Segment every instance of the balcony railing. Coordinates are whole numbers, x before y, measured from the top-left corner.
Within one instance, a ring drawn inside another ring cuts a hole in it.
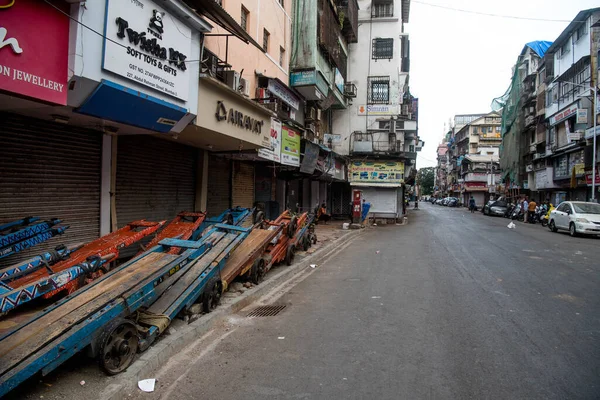
[[[231,70],[231,66],[222,60],[215,54],[208,50],[209,49],[204,48],[203,56],[201,64],[201,73],[209,75],[217,79],[222,82],[225,82],[225,71]]]
[[[328,0],[318,0],[319,15],[318,18],[318,34],[319,44],[326,56],[329,56],[340,72],[345,80],[347,76],[347,58],[339,43],[339,39],[341,35],[341,30],[339,21],[338,21],[334,12],[330,5]]]
[[[274,97],[267,98],[258,98],[253,100],[260,104],[264,107],[276,113],[278,118],[286,120],[286,119],[290,119],[290,115],[289,108],[285,103],[283,103],[281,99]]]
[[[397,156],[404,153],[404,143],[396,138],[395,134],[389,134],[386,132],[377,132],[373,133],[354,133],[351,137],[351,154],[395,155]]]

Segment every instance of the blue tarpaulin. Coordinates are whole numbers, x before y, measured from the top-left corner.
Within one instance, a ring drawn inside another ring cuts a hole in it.
[[[543,58],[545,53],[552,44],[552,42],[548,41],[533,41],[526,44],[526,46],[530,48],[537,53],[540,58]]]

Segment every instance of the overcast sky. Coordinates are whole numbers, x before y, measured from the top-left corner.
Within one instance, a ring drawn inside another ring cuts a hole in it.
[[[411,47],[411,64],[410,81],[411,93],[419,99],[419,136],[427,143],[418,156],[417,163],[418,168],[436,165],[436,150],[444,133],[444,124],[456,114],[482,113],[491,111],[491,101],[505,92],[511,80],[511,69],[524,45],[528,42],[536,40],[554,41],[567,26],[569,22],[551,22],[531,21],[483,16],[433,7],[422,3],[436,4],[442,6],[495,14],[547,19],[572,20],[579,11],[600,6],[599,0],[457,0],[450,2],[443,0],[411,0],[410,20],[405,30],[410,33]]]

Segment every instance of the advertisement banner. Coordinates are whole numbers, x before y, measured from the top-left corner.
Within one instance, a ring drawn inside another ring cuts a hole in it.
[[[402,184],[404,181],[404,162],[352,162],[350,166],[350,183],[393,183]]]
[[[588,122],[588,110],[586,109],[578,109],[577,114],[577,122],[575,123],[582,124],[587,124]]]
[[[577,115],[578,111],[578,109],[577,105],[572,105],[555,114],[554,116],[550,117],[550,125],[554,125],[562,121],[575,115]]]
[[[191,29],[150,0],[125,1],[121,0],[108,0],[106,15],[103,68],[116,74],[163,93],[185,101],[188,99],[191,78],[185,61],[191,53],[192,45],[192,36]]]
[[[301,137],[300,134],[289,127],[284,125],[282,128],[281,157],[281,163],[285,165],[296,166],[300,166],[300,141]]]
[[[585,170],[585,176],[586,184],[591,186],[592,184],[592,170],[591,168],[587,170]],[[595,175],[595,183],[596,185],[600,185],[600,176],[598,168],[596,168]]]
[[[271,118],[270,139],[270,149],[258,149],[258,156],[278,163],[281,161],[281,142],[282,126],[280,121],[273,118]]]
[[[305,145],[304,155],[303,157],[300,169],[300,172],[309,174],[313,174],[316,167],[319,156],[320,149],[317,145],[307,141],[306,140]]]
[[[0,89],[17,94],[61,105],[66,105],[67,99],[68,64],[69,30],[69,19],[45,2],[33,0],[17,0],[9,3],[0,8]],[[68,13],[69,5],[57,3],[57,7]]]

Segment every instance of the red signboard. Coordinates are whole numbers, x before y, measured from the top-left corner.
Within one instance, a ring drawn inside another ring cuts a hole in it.
[[[67,96],[69,27],[69,18],[43,1],[39,0],[17,0],[8,2],[8,7],[0,8],[0,89],[10,92],[57,104],[66,105]],[[57,7],[68,13],[68,5],[62,1],[55,1]]]
[[[587,186],[592,184],[592,171],[591,169],[585,171],[585,178]],[[598,185],[600,185],[600,176],[598,172],[599,172],[597,167],[596,169],[595,180],[595,184]]]

